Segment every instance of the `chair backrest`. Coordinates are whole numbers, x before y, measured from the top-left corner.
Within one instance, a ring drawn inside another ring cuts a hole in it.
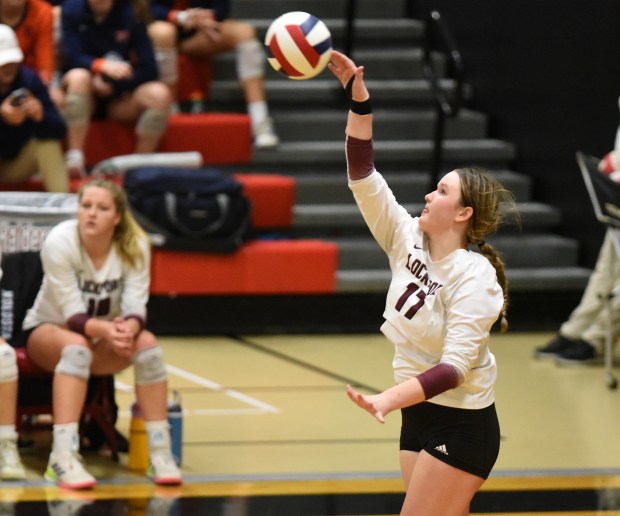
[[[580,151],[577,154],[577,161],[585,183],[597,220],[604,224],[620,228],[620,185],[598,170],[598,165],[600,160]]]
[[[3,254],[0,262],[3,273],[0,282],[0,336],[9,343],[19,334],[26,312],[33,304],[43,279],[43,271],[39,251],[23,251],[14,253]]]

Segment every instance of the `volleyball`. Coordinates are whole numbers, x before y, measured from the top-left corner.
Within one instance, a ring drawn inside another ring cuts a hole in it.
[[[268,61],[274,69],[291,79],[298,80],[305,80],[316,76],[323,71],[330,59],[332,51],[332,42],[331,35],[326,25],[318,18],[305,12],[295,11],[286,13],[277,18],[270,24],[265,37],[265,44]]]

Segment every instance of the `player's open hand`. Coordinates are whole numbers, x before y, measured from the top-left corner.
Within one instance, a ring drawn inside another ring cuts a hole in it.
[[[378,395],[363,395],[355,390],[349,385],[347,385],[346,390],[347,394],[352,401],[361,408],[367,411],[381,423],[385,423],[384,415],[386,415],[380,405],[380,399]]]
[[[358,66],[349,58],[345,55],[339,52],[334,50],[331,56],[330,61],[327,66],[345,88],[352,77],[355,76],[352,87],[352,99],[358,102],[363,102],[369,98],[369,94],[364,81],[364,66]]]

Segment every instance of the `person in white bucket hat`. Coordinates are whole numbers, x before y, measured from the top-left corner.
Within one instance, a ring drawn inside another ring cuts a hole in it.
[[[68,175],[62,152],[62,144],[66,134],[66,125],[63,118],[51,100],[47,88],[35,70],[22,64],[24,56],[20,48],[14,30],[7,25],[0,23],[0,183],[20,183],[39,173],[42,177],[44,188],[50,192],[65,192],[69,190]]]

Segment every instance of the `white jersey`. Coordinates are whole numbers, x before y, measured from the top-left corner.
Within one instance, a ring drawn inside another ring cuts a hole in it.
[[[503,306],[503,292],[496,278],[496,271],[487,258],[475,252],[459,249],[443,259],[435,262],[430,258],[426,239],[419,226],[419,217],[413,217],[397,202],[383,177],[376,171],[361,180],[349,180],[349,184],[362,214],[373,235],[388,256],[392,277],[387,296],[382,331],[395,347],[393,364],[396,383],[401,383],[420,374],[441,362],[454,366],[463,382],[457,387],[444,392],[432,398],[430,402],[451,407],[473,409],[484,408],[494,402],[494,386],[497,374],[495,359],[488,346],[489,333]]]
[[[79,241],[77,220],[68,220],[58,223],[49,233],[40,252],[44,274],[43,281],[33,306],[27,313],[23,325],[23,329],[30,329],[42,323],[52,323],[63,325],[74,315],[86,313],[93,317],[110,321],[115,317],[133,315],[146,319],[146,304],[148,300],[150,280],[150,247],[146,240],[141,243],[145,259],[143,265],[135,269],[123,262],[114,245],[102,266],[97,270]]]

